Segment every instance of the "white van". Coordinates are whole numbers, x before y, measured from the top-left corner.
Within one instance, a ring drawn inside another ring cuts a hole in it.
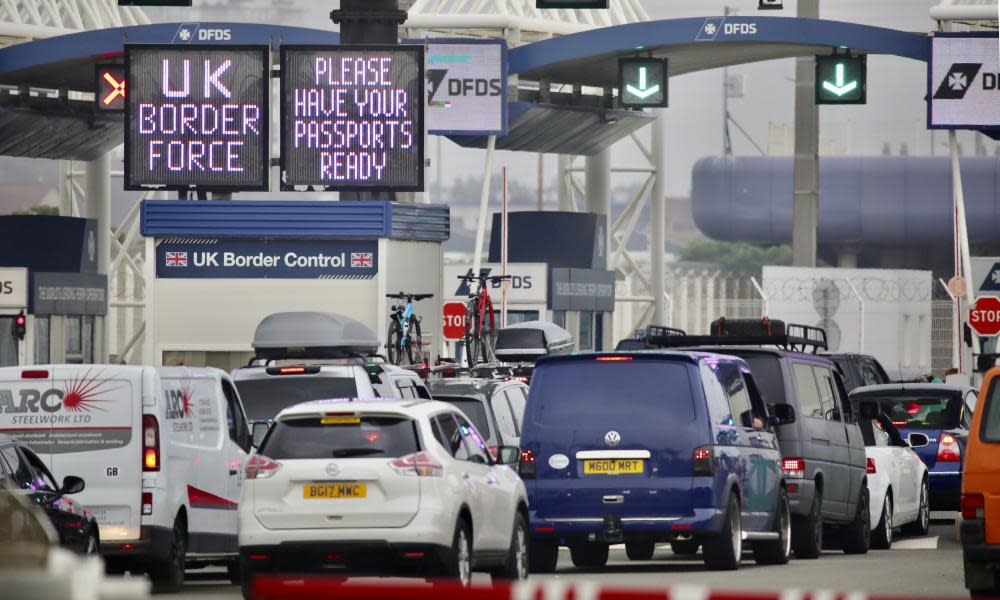
[[[232,577],[236,580],[237,534],[237,507],[247,455],[250,449],[250,434],[240,399],[227,373],[216,369],[202,368],[101,365],[44,365],[40,366],[0,368],[0,431],[19,438],[42,458],[53,472],[72,472],[86,480],[86,489],[74,498],[97,516],[102,551],[111,572],[148,572],[157,590],[174,591],[183,584],[185,564],[230,564]]]

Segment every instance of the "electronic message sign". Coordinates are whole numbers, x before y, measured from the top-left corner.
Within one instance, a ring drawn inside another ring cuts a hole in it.
[[[937,33],[932,40],[932,54],[928,70],[929,128],[958,129],[1000,129],[1000,65],[996,31],[991,34],[975,32],[971,33]]]
[[[383,190],[422,191],[424,164],[424,50],[422,46],[373,46],[369,45],[333,46],[283,46],[281,50],[281,189],[293,189],[297,186],[314,186],[330,190],[379,191]]]
[[[269,158],[268,130],[270,85],[270,55],[268,46],[126,45],[125,69],[128,88],[126,101],[125,188],[130,190],[156,188],[189,190],[250,191],[267,189]]]
[[[507,135],[507,85],[506,44],[504,40],[434,40],[427,43],[427,79],[428,91],[427,126],[429,133],[440,135]]]

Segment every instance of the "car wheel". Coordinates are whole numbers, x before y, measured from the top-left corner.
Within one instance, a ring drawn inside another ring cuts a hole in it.
[[[466,587],[470,585],[471,581],[471,538],[468,524],[463,520],[459,520],[453,539],[452,551],[445,568],[445,574],[447,578],[457,581],[461,586]]]
[[[609,545],[604,543],[592,542],[580,542],[570,546],[571,558],[574,566],[582,568],[599,568],[605,566],[607,562],[609,554]]]
[[[231,584],[234,585],[241,585],[242,581],[241,571],[242,571],[239,559],[235,559],[226,564],[227,571],[227,575]]]
[[[922,536],[926,535],[929,529],[930,520],[929,513],[929,491],[926,477],[922,482],[921,486],[917,521],[903,525],[903,532],[909,535]]]
[[[705,539],[702,543],[705,566],[711,570],[738,570],[742,552],[742,535],[740,507],[736,494],[731,494],[728,501],[723,527],[719,534]]]
[[[149,572],[154,593],[173,593],[180,590],[184,582],[186,555],[186,525],[183,518],[179,517],[175,520],[171,544],[168,559],[152,563]]]
[[[891,549],[893,533],[893,505],[891,495],[887,493],[884,502],[880,520],[872,533],[871,544],[871,548],[886,550]]]
[[[855,516],[851,523],[844,528],[842,536],[842,549],[847,554],[866,554],[870,548],[871,540],[870,509],[869,505],[870,499],[868,487],[864,486],[858,498],[858,503]]]
[[[671,542],[671,550],[675,555],[684,556],[692,556],[696,555],[701,545],[699,541],[692,539],[687,540],[678,540]]]
[[[779,489],[777,500],[777,506],[775,514],[775,529],[779,536],[777,540],[762,541],[753,543],[753,550],[755,561],[761,565],[770,565],[785,564],[789,562],[791,551],[791,516],[787,493],[784,489]]]
[[[251,589],[251,582],[253,577],[253,573],[248,564],[241,564],[239,570],[239,583],[241,587],[242,596],[246,600],[253,600],[253,595]]]
[[[515,517],[510,547],[504,565],[500,568],[492,571],[491,575],[494,580],[526,580],[528,575],[529,556],[527,526],[523,516],[519,511]]]
[[[652,559],[655,552],[655,543],[651,541],[649,542],[627,542],[625,543],[627,557],[631,560],[636,561],[647,561]]]
[[[554,540],[531,540],[529,544],[528,559],[529,569],[531,573],[547,574],[555,571],[558,563],[558,558],[559,544]]]
[[[797,559],[816,559],[821,555],[823,546],[823,528],[821,512],[822,502],[821,492],[817,488],[810,511],[806,516],[794,516],[792,522],[792,549]]]

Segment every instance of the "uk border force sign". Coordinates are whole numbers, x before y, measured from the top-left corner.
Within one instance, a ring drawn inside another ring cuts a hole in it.
[[[936,34],[932,40],[932,56],[929,65],[928,97],[929,127],[933,129],[981,129],[1000,128],[1000,62],[996,33],[987,35],[969,34]]]

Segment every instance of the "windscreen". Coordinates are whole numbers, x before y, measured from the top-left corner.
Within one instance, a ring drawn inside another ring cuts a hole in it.
[[[275,423],[259,449],[259,453],[276,460],[291,459],[357,458],[396,458],[420,451],[414,421],[400,417],[373,416],[363,417],[325,417],[290,419]]]
[[[905,395],[890,397],[881,396],[872,398],[861,397],[877,401],[885,414],[889,417],[895,426],[907,428],[950,429],[958,426],[961,406],[960,398],[956,396],[918,393],[913,395]]]
[[[436,396],[435,399],[441,401],[451,404],[462,411],[472,422],[477,431],[486,436],[491,438],[489,423],[489,419],[483,402],[475,398],[445,397]]]
[[[532,380],[529,405],[534,421],[548,425],[581,422],[582,417],[599,428],[610,422],[620,422],[623,417],[668,425],[691,422],[695,418],[693,393],[689,365],[661,360],[647,360],[630,357],[617,361],[601,361],[599,357],[546,364],[536,370]]]
[[[294,376],[270,376],[265,379],[253,379],[237,381],[236,385],[248,417],[251,422],[272,419],[283,409],[300,403],[314,400],[336,398],[351,398],[357,396],[357,388],[355,380],[350,377]]]

